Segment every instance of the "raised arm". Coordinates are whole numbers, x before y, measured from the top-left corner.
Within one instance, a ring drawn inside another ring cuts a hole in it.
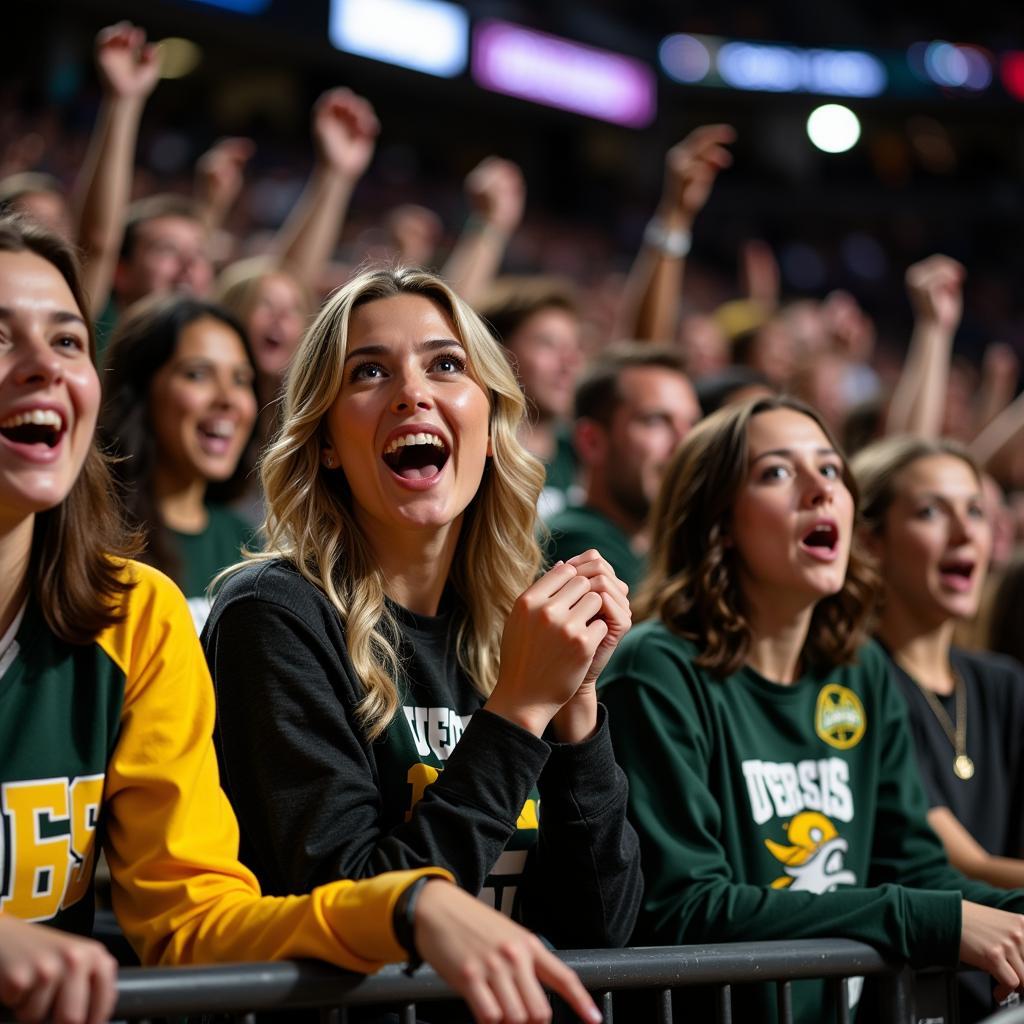
[[[83,166],[73,193],[77,241],[84,255],[83,283],[93,318],[101,312],[109,296],[123,235],[125,212],[130,198],[137,134],[143,108],[159,77],[159,55],[156,47],[146,42],[145,32],[127,21],[101,30],[96,39],[96,58],[103,95],[97,121]]]
[[[732,163],[732,155],[725,147],[735,139],[735,131],[728,125],[717,124],[699,127],[666,153],[663,192],[656,212],[646,228],[640,250],[630,270],[618,333],[619,337],[661,341],[672,339],[677,329],[684,271],[694,219],[707,202],[718,174]]]
[[[990,471],[996,469],[1003,458],[1016,450],[1017,446],[1024,442],[1024,393],[1022,393],[1001,412],[969,445],[969,449],[981,466]]]
[[[778,262],[770,245],[765,241],[758,239],[750,239],[741,245],[740,256],[740,278],[743,289],[749,299],[767,310],[774,310],[779,304],[781,274]]]
[[[219,140],[198,159],[196,166],[195,191],[199,216],[208,232],[216,231],[222,226],[228,214],[236,201],[244,183],[244,168],[256,149],[250,138],[230,137]]]
[[[944,255],[934,255],[907,268],[906,284],[914,315],[914,327],[904,367],[891,401],[885,431],[891,434],[907,433],[925,437],[937,437],[941,433],[953,340],[962,315],[962,291],[965,269],[960,263]]]
[[[352,192],[372,159],[380,126],[372,105],[365,99],[346,88],[335,88],[323,94],[313,107],[312,131],[317,156],[312,174],[299,200],[279,232],[275,246],[283,269],[303,283],[315,295],[318,279],[329,259],[339,237]]]
[[[466,178],[465,191],[471,212],[463,230],[442,270],[442,274],[460,296],[471,304],[479,300],[498,272],[510,238],[522,220],[525,203],[526,186],[521,170],[514,162],[491,155],[483,160]]]

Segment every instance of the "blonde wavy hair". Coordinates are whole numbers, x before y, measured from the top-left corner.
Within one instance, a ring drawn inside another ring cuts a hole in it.
[[[502,632],[513,602],[536,578],[542,561],[536,534],[536,502],[544,480],[544,466],[524,449],[516,436],[525,411],[524,398],[503,351],[478,315],[438,277],[410,267],[363,271],[330,297],[301,341],[288,373],[280,431],[261,459],[261,477],[267,505],[265,551],[248,555],[248,560],[286,559],[327,596],[345,623],[348,652],[366,693],[357,706],[358,721],[371,742],[384,732],[399,708],[400,629],[386,602],[386,580],[353,513],[351,491],[341,472],[324,472],[320,454],[326,438],[324,418],[341,389],[349,323],[354,310],[367,303],[406,294],[424,296],[448,316],[466,352],[468,371],[489,397],[491,454],[477,493],[466,510],[448,582],[457,597],[457,658],[481,695],[488,695],[496,683]]]

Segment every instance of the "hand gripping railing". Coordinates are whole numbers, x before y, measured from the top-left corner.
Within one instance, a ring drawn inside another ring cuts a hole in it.
[[[877,1024],[917,1024],[915,975],[900,964],[887,960],[870,946],[847,940],[805,940],[563,952],[559,956],[578,973],[584,985],[596,996],[608,1024],[614,1024],[615,992],[646,989],[656,994],[653,1020],[663,1024],[672,1022],[673,999],[686,1000],[685,988],[706,984],[717,988],[717,1019],[723,1024],[731,1024],[734,986],[760,982],[775,982],[779,1021],[792,1021],[792,982],[802,979],[826,979],[833,989],[837,1024],[848,1022],[847,979],[858,976],[882,976]],[[431,969],[423,968],[410,978],[393,966],[365,978],[309,961],[175,968],[127,968],[120,971],[116,1017],[132,1019],[199,1013],[230,1013],[247,1022],[259,1011],[319,1007],[323,1022],[345,1022],[345,1008],[372,1005],[398,1010],[402,1024],[416,1021],[416,1004],[453,997],[452,991]],[[928,1019],[956,1024],[955,975],[946,972],[930,976],[933,1006],[937,981],[943,1007],[941,1014],[929,1009]]]

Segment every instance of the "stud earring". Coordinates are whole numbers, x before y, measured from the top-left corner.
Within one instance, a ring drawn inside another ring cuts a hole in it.
[[[325,459],[325,463],[327,467],[333,469],[334,467],[334,460],[333,456],[328,455]]]

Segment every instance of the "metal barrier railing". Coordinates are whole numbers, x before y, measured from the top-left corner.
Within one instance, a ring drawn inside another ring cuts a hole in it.
[[[792,1022],[792,983],[801,979],[826,979],[834,992],[837,1024],[849,1021],[847,986],[850,977],[879,976],[878,1024],[917,1024],[922,978],[927,982],[929,1005],[925,1014],[931,1021],[958,1024],[954,973],[942,971],[916,975],[901,964],[884,959],[873,947],[847,940],[808,940],[564,952],[559,954],[597,998],[608,1024],[614,1024],[615,1004],[612,993],[643,989],[655,993],[654,1021],[672,1024],[674,991],[698,985],[716,987],[717,1020],[731,1024],[734,987],[754,983],[775,982],[779,1021]],[[120,971],[117,1017],[131,1019],[201,1013],[229,1013],[244,1023],[260,1011],[319,1008],[323,1022],[344,1024],[347,1008],[370,1006],[396,1010],[403,1024],[416,1021],[416,1003],[454,998],[453,992],[431,969],[423,968],[410,978],[393,966],[367,978],[311,962],[283,962],[179,968],[125,968]]]
[[[980,1024],[1024,1024],[1024,1005],[1018,1005],[1001,1010],[978,1023]]]

